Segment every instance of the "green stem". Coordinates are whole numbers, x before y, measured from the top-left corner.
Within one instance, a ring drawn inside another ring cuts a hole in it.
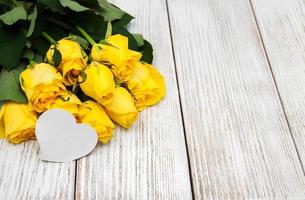
[[[56,42],[50,35],[45,32],[42,32],[42,36],[46,39],[52,44],[55,45],[56,43]]]
[[[30,60],[29,63],[30,67],[31,66],[35,64],[37,63],[33,60]]]
[[[85,30],[78,26],[76,26],[76,28],[85,38],[93,47],[94,43],[95,45],[96,43],[93,39]]]
[[[112,26],[111,21],[108,21],[107,26],[106,35],[105,33],[105,38],[107,38],[112,35]]]

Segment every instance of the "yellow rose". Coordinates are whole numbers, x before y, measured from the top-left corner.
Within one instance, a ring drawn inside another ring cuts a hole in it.
[[[83,92],[88,96],[94,99],[101,104],[104,105],[111,103],[115,86],[114,78],[112,73],[110,69],[104,65],[93,61],[85,70],[86,78],[85,82],[81,83],[80,86]]]
[[[0,111],[0,139],[5,138],[5,132],[4,121],[1,119],[3,119],[4,109],[4,105],[2,105]]]
[[[165,82],[164,78],[152,65],[148,64],[143,64],[140,62],[138,62],[135,68],[135,70],[129,81],[128,80],[127,85],[129,89],[133,95],[135,99],[135,103],[139,111],[143,110],[147,107],[155,104],[159,102],[164,97],[166,93]]]
[[[76,119],[77,122],[80,122],[80,117],[81,111],[84,107],[82,103],[76,95],[72,93],[67,93],[69,94],[58,97],[54,103],[54,104],[51,105],[51,109],[56,108],[62,109],[67,111],[71,113]]]
[[[31,110],[28,105],[24,104],[19,104],[10,102],[6,102],[2,107],[0,113],[0,120],[4,126],[5,137],[11,142],[17,144],[25,141],[31,139],[35,139],[35,125],[38,117],[37,113]]]
[[[138,52],[134,51],[128,49],[128,38],[124,36],[118,34],[109,37],[105,40],[110,44],[97,44],[93,45],[91,52],[91,58],[95,61],[106,63],[110,65],[115,76],[120,80],[124,82],[128,81],[134,70],[135,65],[140,59],[142,55]]]
[[[113,100],[110,105],[105,105],[105,108],[108,115],[112,120],[116,122],[122,126],[126,128],[129,128],[133,122],[137,119],[138,113],[132,97],[126,89],[122,87],[118,87],[114,89]]]
[[[64,80],[64,84],[68,86],[74,85],[79,79],[80,78],[78,78],[82,69],[86,66],[88,59],[87,55],[82,51],[81,47],[77,42],[70,40],[66,39],[62,39],[56,44],[56,48],[60,51],[62,57],[61,62],[58,67],[62,73]],[[54,45],[51,45],[46,55],[46,56],[48,63],[53,64]]]
[[[66,89],[62,82],[62,77],[60,73],[52,66],[48,64],[44,63],[40,63],[33,66],[29,67],[21,73],[20,77],[20,81],[21,87],[25,93],[29,101],[29,104],[32,109],[40,113],[50,108],[53,103],[54,103],[58,96],[61,96],[67,94]]]
[[[80,78],[79,77],[81,73],[81,72],[85,67],[85,65],[81,62],[83,61],[77,60],[72,60],[65,62],[60,65],[60,69],[62,73],[63,77],[63,81],[65,85],[69,86],[73,85],[78,82]]]
[[[83,60],[83,53],[81,47],[77,42],[71,40],[65,39],[61,39],[63,40],[59,40],[56,44],[56,50],[57,49],[60,51],[61,55],[61,62],[66,62],[72,60],[76,60],[78,59]],[[47,52],[46,56],[47,60],[50,64],[54,64],[53,61],[54,48],[55,46],[53,45],[51,45],[51,46]]]
[[[92,101],[88,101],[83,104],[86,108],[82,110],[81,115],[82,115],[81,119],[81,123],[87,124],[93,127],[97,132],[99,141],[100,141],[105,144],[109,142],[113,136],[113,134],[115,127],[114,125],[107,115],[103,107],[99,105],[99,104]]]

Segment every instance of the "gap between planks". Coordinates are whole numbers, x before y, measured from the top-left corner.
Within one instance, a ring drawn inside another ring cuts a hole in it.
[[[102,199],[192,199],[192,195],[186,147],[179,101],[179,94],[177,86],[174,63],[171,47],[168,20],[168,14],[166,8],[166,0],[150,1],[133,0],[128,2],[120,1],[113,1],[114,3],[132,14],[136,15],[136,19],[130,28],[130,30],[144,34],[158,49],[155,61],[156,66],[166,78],[168,91],[167,98],[157,106],[146,112],[142,112],[139,121],[128,131],[135,133],[129,134],[125,130],[118,128],[116,131],[117,135],[109,146],[103,146],[103,149],[97,148],[93,154],[85,158],[78,161],[75,199],[83,199],[94,197]],[[155,123],[149,124],[148,121],[154,118]],[[156,108],[163,109],[162,113]],[[159,27],[155,31],[154,27]],[[111,170],[107,170],[109,166]]]
[[[274,85],[274,81],[270,75],[270,68],[267,64],[265,54],[261,49],[261,41],[253,20],[253,13],[250,8],[248,0],[230,1],[197,0],[190,3],[186,1],[173,0],[168,1],[172,23],[173,39],[172,45],[175,45],[176,64],[180,82],[180,95],[182,99],[182,111],[185,110],[185,123],[187,134],[187,139],[191,146],[189,147],[196,198],[247,198],[281,198],[296,195],[293,193],[302,191],[301,186],[303,179],[296,177],[303,173],[288,127],[283,115],[283,108],[280,104]],[[193,38],[183,39],[190,36],[190,32],[195,26],[198,34],[192,34]],[[206,23],[201,20],[191,20],[197,16],[205,17]],[[192,67],[188,74],[183,70],[186,65]],[[261,106],[273,112],[261,113]],[[235,157],[240,150],[247,151],[240,157]],[[254,134],[247,136],[242,135],[246,131]],[[218,89],[224,92],[224,96],[220,96]],[[234,131],[232,137],[225,132]],[[190,120],[192,116],[198,116],[198,119]],[[275,141],[273,146],[268,146],[271,141]],[[193,106],[202,106],[202,111],[197,108]],[[195,48],[202,41],[202,47]],[[249,46],[243,46],[246,42],[250,42]],[[201,71],[205,77],[198,76]],[[222,124],[217,123],[216,119],[221,120]],[[189,22],[182,25],[183,20]],[[196,96],[199,92],[202,98]],[[230,110],[235,109],[232,115]],[[263,134],[267,131],[272,134]],[[260,73],[258,79],[256,73]],[[202,121],[205,125],[199,125]],[[285,157],[279,157],[279,153]],[[291,178],[297,178],[295,182]],[[203,118],[203,111],[206,112]],[[189,83],[193,81],[193,86]],[[217,129],[218,125],[223,125]],[[284,159],[283,163],[278,163]]]
[[[300,153],[296,144],[296,142],[291,129],[291,125],[288,119],[287,114],[285,110],[282,98],[280,93],[278,87],[275,77],[272,67],[267,50],[266,49],[265,43],[263,38],[262,35],[260,26],[259,26],[255,11],[252,2],[252,0],[248,0],[250,5],[251,10],[253,15],[253,17],[257,30],[259,38],[260,41],[262,46],[263,52],[264,54],[269,67],[270,73],[272,77],[273,81],[278,97],[278,99],[280,103],[284,117],[288,127],[292,141],[294,145],[299,161],[304,174],[305,176],[305,171],[304,166],[301,159]]]
[[[180,109],[180,113],[181,113],[183,129],[185,142],[186,148],[187,157],[188,161],[189,173],[191,188],[192,194],[192,198],[195,199],[195,196],[193,182],[191,165],[190,160],[187,137],[186,135],[185,122],[184,117],[182,104],[181,100],[181,96],[179,82],[179,78],[177,72],[177,68],[175,51],[173,43],[173,39],[171,27],[171,22],[169,12],[168,0],[165,0],[166,6],[167,17],[169,28],[171,43],[172,54],[174,62],[175,71],[177,90],[178,88],[178,93]]]

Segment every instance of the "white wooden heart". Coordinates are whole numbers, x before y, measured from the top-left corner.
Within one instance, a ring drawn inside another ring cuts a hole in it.
[[[40,146],[41,154],[41,159],[46,161],[55,162],[65,162],[75,160],[82,157],[87,155],[93,150],[96,145],[98,141],[98,137],[96,131],[91,127],[87,125],[83,124],[77,124],[75,119],[72,114],[66,111],[59,109],[53,109],[45,112],[40,116],[36,124],[36,135],[38,142]]]

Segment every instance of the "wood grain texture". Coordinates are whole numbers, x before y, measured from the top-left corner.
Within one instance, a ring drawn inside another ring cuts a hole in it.
[[[189,152],[194,190],[196,199],[305,199],[305,181],[302,169],[278,96],[259,36],[249,1],[245,0],[168,0],[170,18],[181,97]]]
[[[0,140],[0,200],[17,200],[28,199],[55,200],[59,199],[70,200],[74,199],[75,162],[70,162],[62,164],[56,163],[50,163],[42,161],[38,158],[39,154],[39,147],[37,141],[31,141],[16,145],[11,144],[4,140]]]
[[[299,152],[304,167],[305,165],[305,30],[305,1],[299,0],[291,0],[287,1],[283,0],[252,0],[253,8],[255,12],[258,23],[274,75],[282,101],[287,118]]]
[[[116,137],[107,145],[99,145],[92,154],[83,159],[78,162],[76,199],[128,199],[132,200],[157,199],[176,199],[187,200],[192,198],[187,157],[177,87],[171,45],[168,21],[166,10],[166,5],[164,0],[132,0],[126,1],[118,0],[113,2],[124,10],[126,10],[136,17],[130,28],[134,32],[144,33],[145,38],[151,41],[155,49],[155,59],[154,64],[166,78],[167,88],[167,97],[161,103],[142,112],[139,119],[131,129],[127,130],[116,127]]]

